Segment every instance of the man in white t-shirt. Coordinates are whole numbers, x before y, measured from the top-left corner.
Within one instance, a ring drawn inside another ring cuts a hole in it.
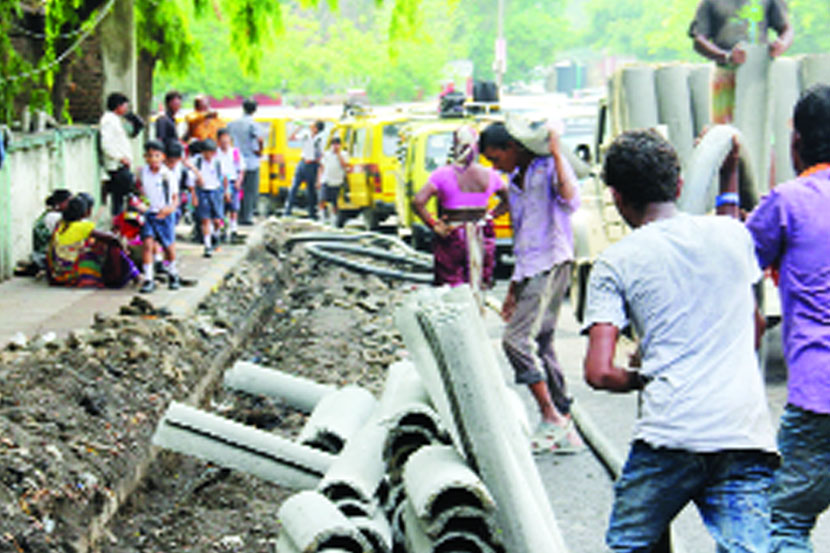
[[[592,387],[615,392],[640,391],[641,405],[629,456],[615,490],[615,500],[606,541],[614,552],[662,551],[669,523],[692,500],[721,551],[767,553],[770,524],[768,496],[777,455],[763,384],[754,350],[761,332],[752,286],[762,278],[751,237],[741,223],[727,217],[685,215],[678,212],[674,204],[681,188],[679,163],[674,148],[654,131],[631,131],[617,138],[606,155],[604,176],[620,213],[634,231],[599,255],[590,274],[585,320],[589,341],[584,377]],[[639,340],[639,358],[626,369],[614,365],[618,333],[631,324]]]
[[[298,130],[293,133],[290,139],[295,140],[300,134],[303,140],[302,147],[302,159],[296,168],[293,182],[286,202],[284,214],[290,216],[295,203],[297,194],[302,183],[306,183],[307,199],[307,206],[310,218],[317,220],[317,178],[324,147],[322,134],[325,127],[324,121],[316,121],[311,126],[310,130]]]
[[[318,183],[318,187],[322,186],[322,192],[320,202],[320,209],[325,212],[328,205],[331,210],[332,218],[336,217],[337,211],[337,202],[340,192],[342,186],[345,182],[348,169],[348,154],[342,149],[340,137],[332,137],[330,148],[324,153],[319,171]]]

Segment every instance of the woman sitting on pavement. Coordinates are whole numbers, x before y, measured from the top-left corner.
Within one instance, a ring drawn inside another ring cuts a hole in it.
[[[495,263],[495,237],[493,218],[508,210],[506,187],[497,172],[478,164],[478,133],[472,126],[461,126],[453,135],[452,163],[434,171],[427,182],[413,199],[413,208],[418,215],[435,233],[433,244],[435,286],[447,285],[454,286],[470,282],[475,288],[492,286]],[[426,205],[433,196],[437,198],[439,218],[435,219],[426,211]],[[490,214],[486,211],[493,193],[501,197],[501,202]],[[471,251],[477,251],[481,254],[470,256]]]
[[[71,287],[102,288],[106,287],[119,288],[132,281],[137,282],[140,273],[124,251],[118,239],[112,234],[95,230],[95,223],[84,219],[87,212],[87,202],[79,197],[74,197],[68,203],[63,212],[63,218],[58,224],[51,238],[47,254],[47,273],[50,284]]]

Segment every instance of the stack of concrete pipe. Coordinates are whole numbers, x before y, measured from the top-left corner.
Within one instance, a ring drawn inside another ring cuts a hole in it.
[[[749,171],[760,196],[769,189],[773,159],[775,182],[783,182],[794,177],[790,159],[790,136],[792,111],[800,93],[816,83],[830,83],[830,53],[771,60],[765,46],[748,45],[748,61],[740,66],[736,75],[736,98],[734,126],[741,131]],[[609,81],[609,105],[612,122],[612,134],[616,135],[623,131],[642,128],[660,128],[676,147],[685,173],[692,161],[695,141],[711,123],[711,82],[714,66],[710,64],[685,65],[673,64],[660,66],[634,65],[620,69]]]

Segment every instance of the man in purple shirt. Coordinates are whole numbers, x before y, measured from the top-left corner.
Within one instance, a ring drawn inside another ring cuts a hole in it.
[[[792,161],[799,178],[776,186],[750,216],[747,225],[755,241],[756,254],[762,267],[777,267],[780,271],[779,289],[783,314],[783,342],[788,368],[788,404],[782,418],[778,438],[782,464],[776,474],[772,497],[772,552],[811,552],[810,535],[818,515],[830,505],[830,351],[830,210],[830,86],[820,85],[805,91],[794,109],[792,142]]]
[[[566,393],[564,377],[554,352],[553,340],[559,309],[570,279],[574,252],[570,216],[579,205],[576,177],[562,154],[557,133],[514,120],[511,127],[496,122],[484,130],[480,138],[480,150],[493,164],[495,168],[510,175],[509,206],[513,231],[515,266],[508,293],[502,308],[502,316],[507,325],[503,339],[503,348],[514,370],[517,383],[528,385],[541,413],[542,422],[532,439],[534,452],[567,452],[582,448],[582,442],[570,422],[570,400]],[[501,203],[492,216],[500,216]]]

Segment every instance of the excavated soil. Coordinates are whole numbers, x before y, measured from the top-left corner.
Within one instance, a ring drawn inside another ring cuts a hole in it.
[[[336,385],[357,384],[378,393],[388,365],[402,355],[402,342],[392,323],[392,313],[412,285],[381,280],[322,263],[308,256],[301,244],[286,248],[287,238],[308,228],[304,223],[269,222],[264,247],[227,275],[222,285],[186,320],[146,314],[151,308],[140,304],[124,312],[141,314],[99,317],[93,327],[73,333],[66,340],[34,341],[23,350],[0,352],[0,507],[0,551],[72,551],[115,488],[146,457],[154,428],[171,400],[184,400],[204,377],[211,360],[230,347],[265,296],[269,302],[265,313],[231,356]],[[188,456],[162,451],[150,466],[146,477],[112,520],[98,546],[103,551],[193,552],[208,551],[273,551],[278,525],[275,512],[289,491],[250,476],[217,467]],[[306,416],[267,399],[222,390],[220,381],[210,389],[201,406],[218,414],[289,437],[296,436]]]

